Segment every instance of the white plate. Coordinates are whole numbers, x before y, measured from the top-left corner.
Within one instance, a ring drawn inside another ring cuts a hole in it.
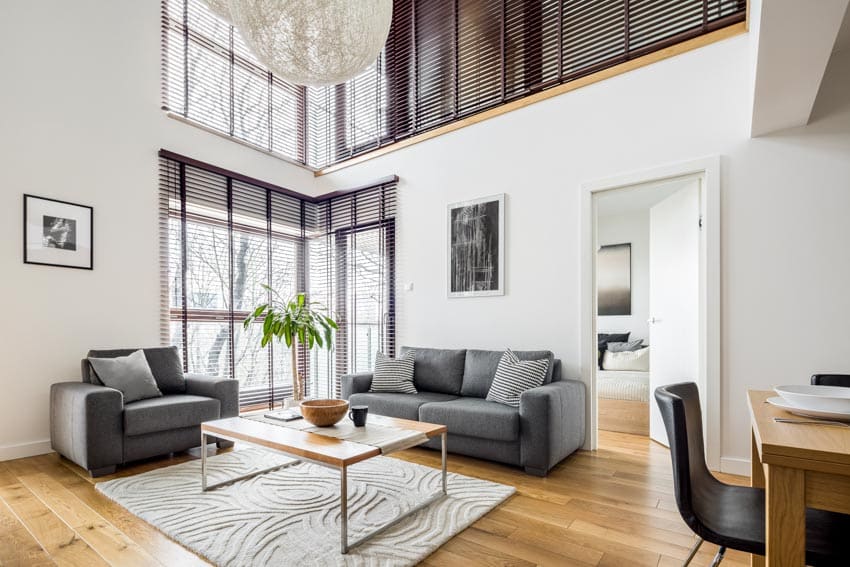
[[[794,406],[808,410],[846,413],[850,413],[850,388],[831,386],[809,385],[788,385],[786,386],[779,386],[774,389],[784,400]]]
[[[814,418],[820,418],[838,421],[846,421],[850,422],[850,412],[836,412],[812,410],[801,408],[787,402],[784,398],[778,396],[770,398],[766,401],[775,406],[797,415]]]

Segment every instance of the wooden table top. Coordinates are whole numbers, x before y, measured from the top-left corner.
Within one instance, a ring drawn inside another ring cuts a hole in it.
[[[381,454],[380,448],[262,422],[238,417],[231,417],[202,423],[202,431],[212,435],[218,434],[277,450],[293,455],[338,467],[345,467]],[[367,423],[394,427],[421,432],[428,437],[434,437],[447,431],[447,426],[370,414]]]
[[[777,395],[774,391],[760,391],[750,390],[748,396],[753,432],[763,463],[781,465],[846,475],[850,475],[850,427],[842,427],[823,425],[776,423],[774,417],[806,419],[767,403],[766,400]]]

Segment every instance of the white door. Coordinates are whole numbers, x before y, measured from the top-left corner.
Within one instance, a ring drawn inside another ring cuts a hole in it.
[[[650,438],[669,447],[663,420],[654,399],[654,390],[659,386],[686,381],[699,382],[699,309],[700,179],[695,179],[692,183],[650,208],[650,317],[649,321],[650,357]]]

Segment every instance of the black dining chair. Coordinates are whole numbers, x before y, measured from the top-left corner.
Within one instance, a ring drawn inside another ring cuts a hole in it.
[[[721,562],[727,548],[760,555],[765,554],[765,494],[763,489],[725,484],[714,477],[708,469],[705,459],[700,402],[697,385],[689,382],[670,385],[657,388],[654,395],[664,421],[669,441],[672,460],[676,503],[683,520],[699,538],[683,565],[689,565],[704,540],[721,547],[711,565],[715,567]],[[806,561],[808,565],[818,566],[847,565],[850,557],[850,516],[807,508],[806,519]]]
[[[836,386],[843,387],[850,387],[850,375],[844,374],[816,374],[811,377],[811,384],[814,385]]]

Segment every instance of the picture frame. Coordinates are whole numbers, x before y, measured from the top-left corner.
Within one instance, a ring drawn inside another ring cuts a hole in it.
[[[447,208],[447,255],[448,259],[447,274],[448,298],[495,296],[505,295],[505,209],[506,195],[503,193],[490,196],[449,204]]]
[[[600,247],[597,254],[597,311],[599,316],[632,316],[632,306],[631,243],[619,243],[621,244],[605,245]]]
[[[23,260],[25,264],[93,270],[93,207],[29,194],[23,194]]]

